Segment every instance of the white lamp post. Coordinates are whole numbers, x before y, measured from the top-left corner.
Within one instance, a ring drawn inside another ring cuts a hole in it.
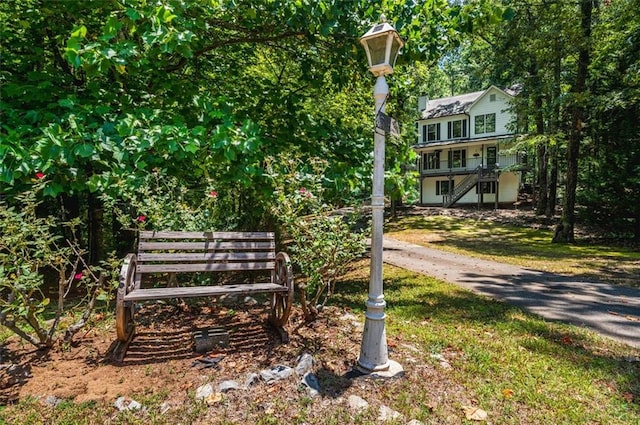
[[[385,134],[383,130],[376,128],[374,135],[374,163],[372,201],[372,231],[370,277],[368,299],[366,303],[365,323],[360,355],[357,364],[357,369],[364,373],[374,373],[384,376],[393,376],[402,372],[402,367],[396,362],[389,360],[386,338],[384,309],[386,304],[383,293],[382,265],[383,249],[384,187]],[[374,88],[375,110],[377,116],[385,113],[385,103],[388,93],[388,86],[385,79],[385,75],[391,74],[398,54],[403,43],[394,27],[387,23],[383,14],[379,24],[375,25],[359,39],[365,49],[369,65],[369,69],[377,78]]]

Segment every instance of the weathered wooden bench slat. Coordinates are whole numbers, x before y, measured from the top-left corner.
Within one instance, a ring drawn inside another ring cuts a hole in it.
[[[272,250],[265,252],[212,252],[190,253],[140,253],[137,257],[139,262],[159,262],[159,261],[172,263],[173,262],[195,262],[202,261],[218,263],[229,261],[267,260],[275,261],[275,254]]]
[[[242,284],[218,286],[163,288],[137,289],[124,296],[124,301],[139,301],[160,299],[181,298],[198,297],[217,296],[229,294],[247,294],[264,293],[287,292],[288,288],[281,285],[270,283],[257,283],[253,284]]]
[[[169,273],[192,272],[209,272],[232,271],[265,270],[270,270],[274,269],[274,261],[266,262],[253,262],[231,263],[213,263],[209,262],[203,263],[157,264],[145,264],[136,266],[139,273]]]
[[[271,296],[269,320],[281,331],[289,318],[294,293],[291,261],[286,253],[275,251],[275,234],[271,232],[190,232],[168,231],[140,231],[137,254],[127,254],[121,270],[116,302],[116,327],[118,339],[123,342],[131,341],[134,329],[135,302],[145,300],[219,296],[227,294],[242,294],[267,293]],[[224,280],[225,284],[208,286],[178,286],[191,280],[177,278],[179,274],[196,272],[227,272]],[[166,283],[168,287],[142,288],[142,282],[153,281],[155,285],[165,280],[153,274],[172,273]],[[244,273],[233,272],[248,272],[256,272],[250,276]],[[244,282],[249,276],[252,283]]]
[[[140,231],[140,240],[152,238],[155,239],[201,239],[214,240],[219,239],[242,240],[250,240],[263,239],[274,240],[274,232],[194,232],[172,231]]]
[[[236,242],[224,241],[225,242],[217,241],[185,242],[155,242],[140,241],[138,248],[138,252],[160,250],[160,251],[175,250],[206,251],[229,250],[239,251],[244,250],[250,251],[255,250],[275,250],[275,242],[254,242],[240,241]]]

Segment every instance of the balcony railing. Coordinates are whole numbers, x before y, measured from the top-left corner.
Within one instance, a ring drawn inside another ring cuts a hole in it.
[[[449,161],[446,159],[440,161],[440,168],[427,169],[425,164],[421,162],[421,175],[432,175],[447,173],[451,172],[455,173],[464,174],[476,172],[480,166],[480,168],[488,168],[487,163],[483,164],[483,159],[479,157],[471,157],[466,159],[466,163],[464,167],[459,166],[449,166]],[[499,164],[500,170],[518,165],[523,165],[518,155],[514,154],[509,155],[500,155],[496,163]],[[455,165],[459,164],[451,164]]]

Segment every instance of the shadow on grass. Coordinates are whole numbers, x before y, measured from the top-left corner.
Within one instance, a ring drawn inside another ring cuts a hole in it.
[[[579,241],[575,244],[551,244],[552,231],[527,228],[491,222],[436,216],[430,217],[413,217],[388,224],[387,228],[389,232],[396,232],[398,238],[422,244],[419,239],[431,235],[428,245],[435,248],[446,247],[469,251],[475,255],[490,256],[498,259],[503,258],[520,257],[537,261],[565,262],[569,268],[573,263],[594,270],[587,276],[633,287],[640,287],[640,253],[627,248],[614,247]]]
[[[387,312],[396,322],[409,321],[408,327],[428,326],[435,329],[431,335],[441,346],[475,344],[473,337],[466,334],[468,329],[471,334],[479,328],[487,329],[499,339],[501,333],[520,347],[538,355],[565,361],[586,370],[599,369],[615,381],[616,393],[640,409],[640,356],[637,350],[629,349],[612,350],[607,347],[607,342],[600,343],[580,329],[548,322],[507,303],[493,300],[453,286],[445,286],[428,277],[390,267],[391,272],[385,272],[385,299],[388,303]],[[332,303],[358,311],[363,311],[368,287],[368,277],[342,281],[339,292]],[[587,306],[578,306],[566,312],[568,316],[590,313]],[[514,295],[527,302],[526,296],[518,291],[523,282],[515,282],[512,290]],[[636,332],[640,326],[629,321],[629,332]],[[562,281],[557,281],[551,290],[564,290]],[[617,352],[633,352],[635,355],[622,355]],[[639,312],[629,307],[629,314]],[[477,344],[482,344],[480,336]]]

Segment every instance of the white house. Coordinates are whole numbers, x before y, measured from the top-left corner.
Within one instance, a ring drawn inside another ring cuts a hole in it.
[[[516,136],[509,125],[514,122],[509,102],[517,94],[518,88],[502,89],[492,86],[485,90],[446,98],[431,100],[420,98],[421,118],[417,121],[418,139],[414,149],[418,154],[418,167],[420,175],[420,204],[450,207],[455,204],[474,204],[493,203],[497,209],[499,204],[511,204],[517,201],[521,176],[520,169],[524,158],[507,150]]]

